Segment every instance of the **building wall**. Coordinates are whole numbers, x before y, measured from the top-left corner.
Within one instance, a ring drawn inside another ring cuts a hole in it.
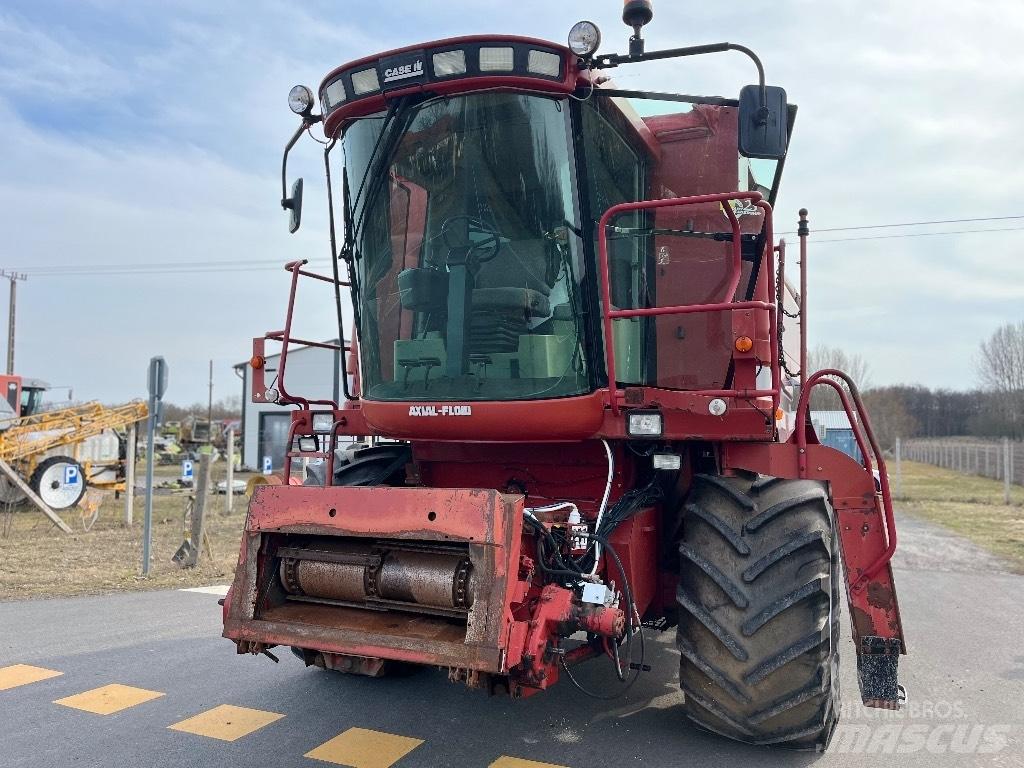
[[[313,347],[303,347],[288,351],[286,376],[286,387],[290,393],[312,399],[340,400],[340,357],[337,351]],[[295,407],[251,402],[251,369],[247,363],[237,367],[243,372],[242,381],[243,414],[242,433],[242,466],[259,472],[262,468],[262,457],[259,445],[261,414],[287,414]],[[275,378],[280,356],[273,355],[266,358],[266,379],[268,386],[276,385]],[[272,468],[278,472],[282,467],[278,464]]]

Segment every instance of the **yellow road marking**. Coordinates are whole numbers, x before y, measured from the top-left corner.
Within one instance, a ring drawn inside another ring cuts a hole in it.
[[[167,727],[174,730],[232,742],[284,717],[282,714],[230,705],[221,705]]]
[[[553,764],[521,759],[507,756],[502,756],[488,767],[491,768],[564,768],[566,767]]]
[[[164,693],[118,684],[111,684],[57,700],[54,703],[102,715],[112,714],[165,695]]]
[[[17,664],[0,668],[0,691],[9,689],[62,675],[62,672],[23,664]]]
[[[360,728],[351,728],[307,753],[306,757],[353,768],[388,768],[421,744],[423,740]]]

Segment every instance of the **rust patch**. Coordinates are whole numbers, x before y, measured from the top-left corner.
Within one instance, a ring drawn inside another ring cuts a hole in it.
[[[887,611],[891,610],[894,599],[894,593],[892,589],[876,581],[869,582],[867,593],[867,599],[869,604],[874,607]]]
[[[851,617],[855,633],[858,638],[876,634],[874,630],[874,624],[871,615],[862,609],[851,605]]]

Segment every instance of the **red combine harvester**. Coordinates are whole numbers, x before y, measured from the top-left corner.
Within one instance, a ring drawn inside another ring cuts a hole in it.
[[[806,211],[800,217],[800,291],[785,281],[786,243],[774,241],[772,211],[796,111],[782,89],[765,85],[762,64],[748,48],[726,43],[648,53],[640,30],[653,17],[649,0],[627,0],[623,18],[633,29],[628,55],[596,55],[601,34],[590,21],[574,26],[567,46],[503,35],[456,38],[399,49],[346,64],[329,73],[319,89],[320,116],[309,88],[296,86],[288,101],[302,121],[284,157],[305,131],[323,122],[333,276],[290,263],[291,291],[286,326],[254,341],[252,397],[294,407],[284,477],[301,458],[312,460],[304,483],[258,486],[250,503],[236,576],[224,606],[224,634],[245,654],[287,645],[309,665],[376,677],[407,663],[448,668],[451,679],[525,698],[563,678],[601,698],[626,691],[645,670],[644,633],[677,627],[684,715],[703,728],[746,742],[824,749],[837,723],[840,589],[848,594],[862,700],[869,707],[899,708],[898,661],[905,648],[890,564],[897,539],[883,459],[853,381],[836,370],[806,374]],[[342,354],[344,402],[315,401],[286,389],[287,353],[298,345],[325,346],[292,335],[292,310],[301,276],[331,285],[342,339],[342,288],[351,295],[355,332]],[[760,82],[743,88],[739,100],[618,89],[605,73],[620,65],[729,51],[744,53],[757,67]],[[836,388],[857,430],[864,464],[817,442],[808,414],[808,394],[818,385]],[[581,686],[572,668],[590,658],[608,665],[609,684],[599,692]],[[282,201],[296,230],[301,220],[302,179]],[[266,376],[265,342],[283,344],[274,379]],[[784,321],[799,320],[799,336],[784,350]],[[369,439],[368,448],[340,450],[340,437]],[[341,243],[336,242],[333,200],[341,198]]]

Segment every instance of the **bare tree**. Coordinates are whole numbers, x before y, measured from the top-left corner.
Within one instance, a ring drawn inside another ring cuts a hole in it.
[[[818,345],[808,352],[808,374],[827,368],[833,368],[847,373],[857,385],[859,389],[864,390],[870,386],[869,378],[870,372],[868,363],[858,354],[850,354],[839,348]],[[841,403],[835,391],[826,386],[818,386],[811,394],[810,406],[815,410],[832,410],[841,409]]]
[[[1000,412],[1008,436],[1020,436],[1024,431],[1024,321],[1003,325],[994,332],[989,339],[981,343],[976,366],[978,375],[984,388],[994,394],[995,406]]]
[[[920,427],[916,420],[909,412],[898,388],[886,387],[866,391],[863,397],[873,429],[883,450],[887,450],[893,447],[897,438],[907,439],[917,435]]]

